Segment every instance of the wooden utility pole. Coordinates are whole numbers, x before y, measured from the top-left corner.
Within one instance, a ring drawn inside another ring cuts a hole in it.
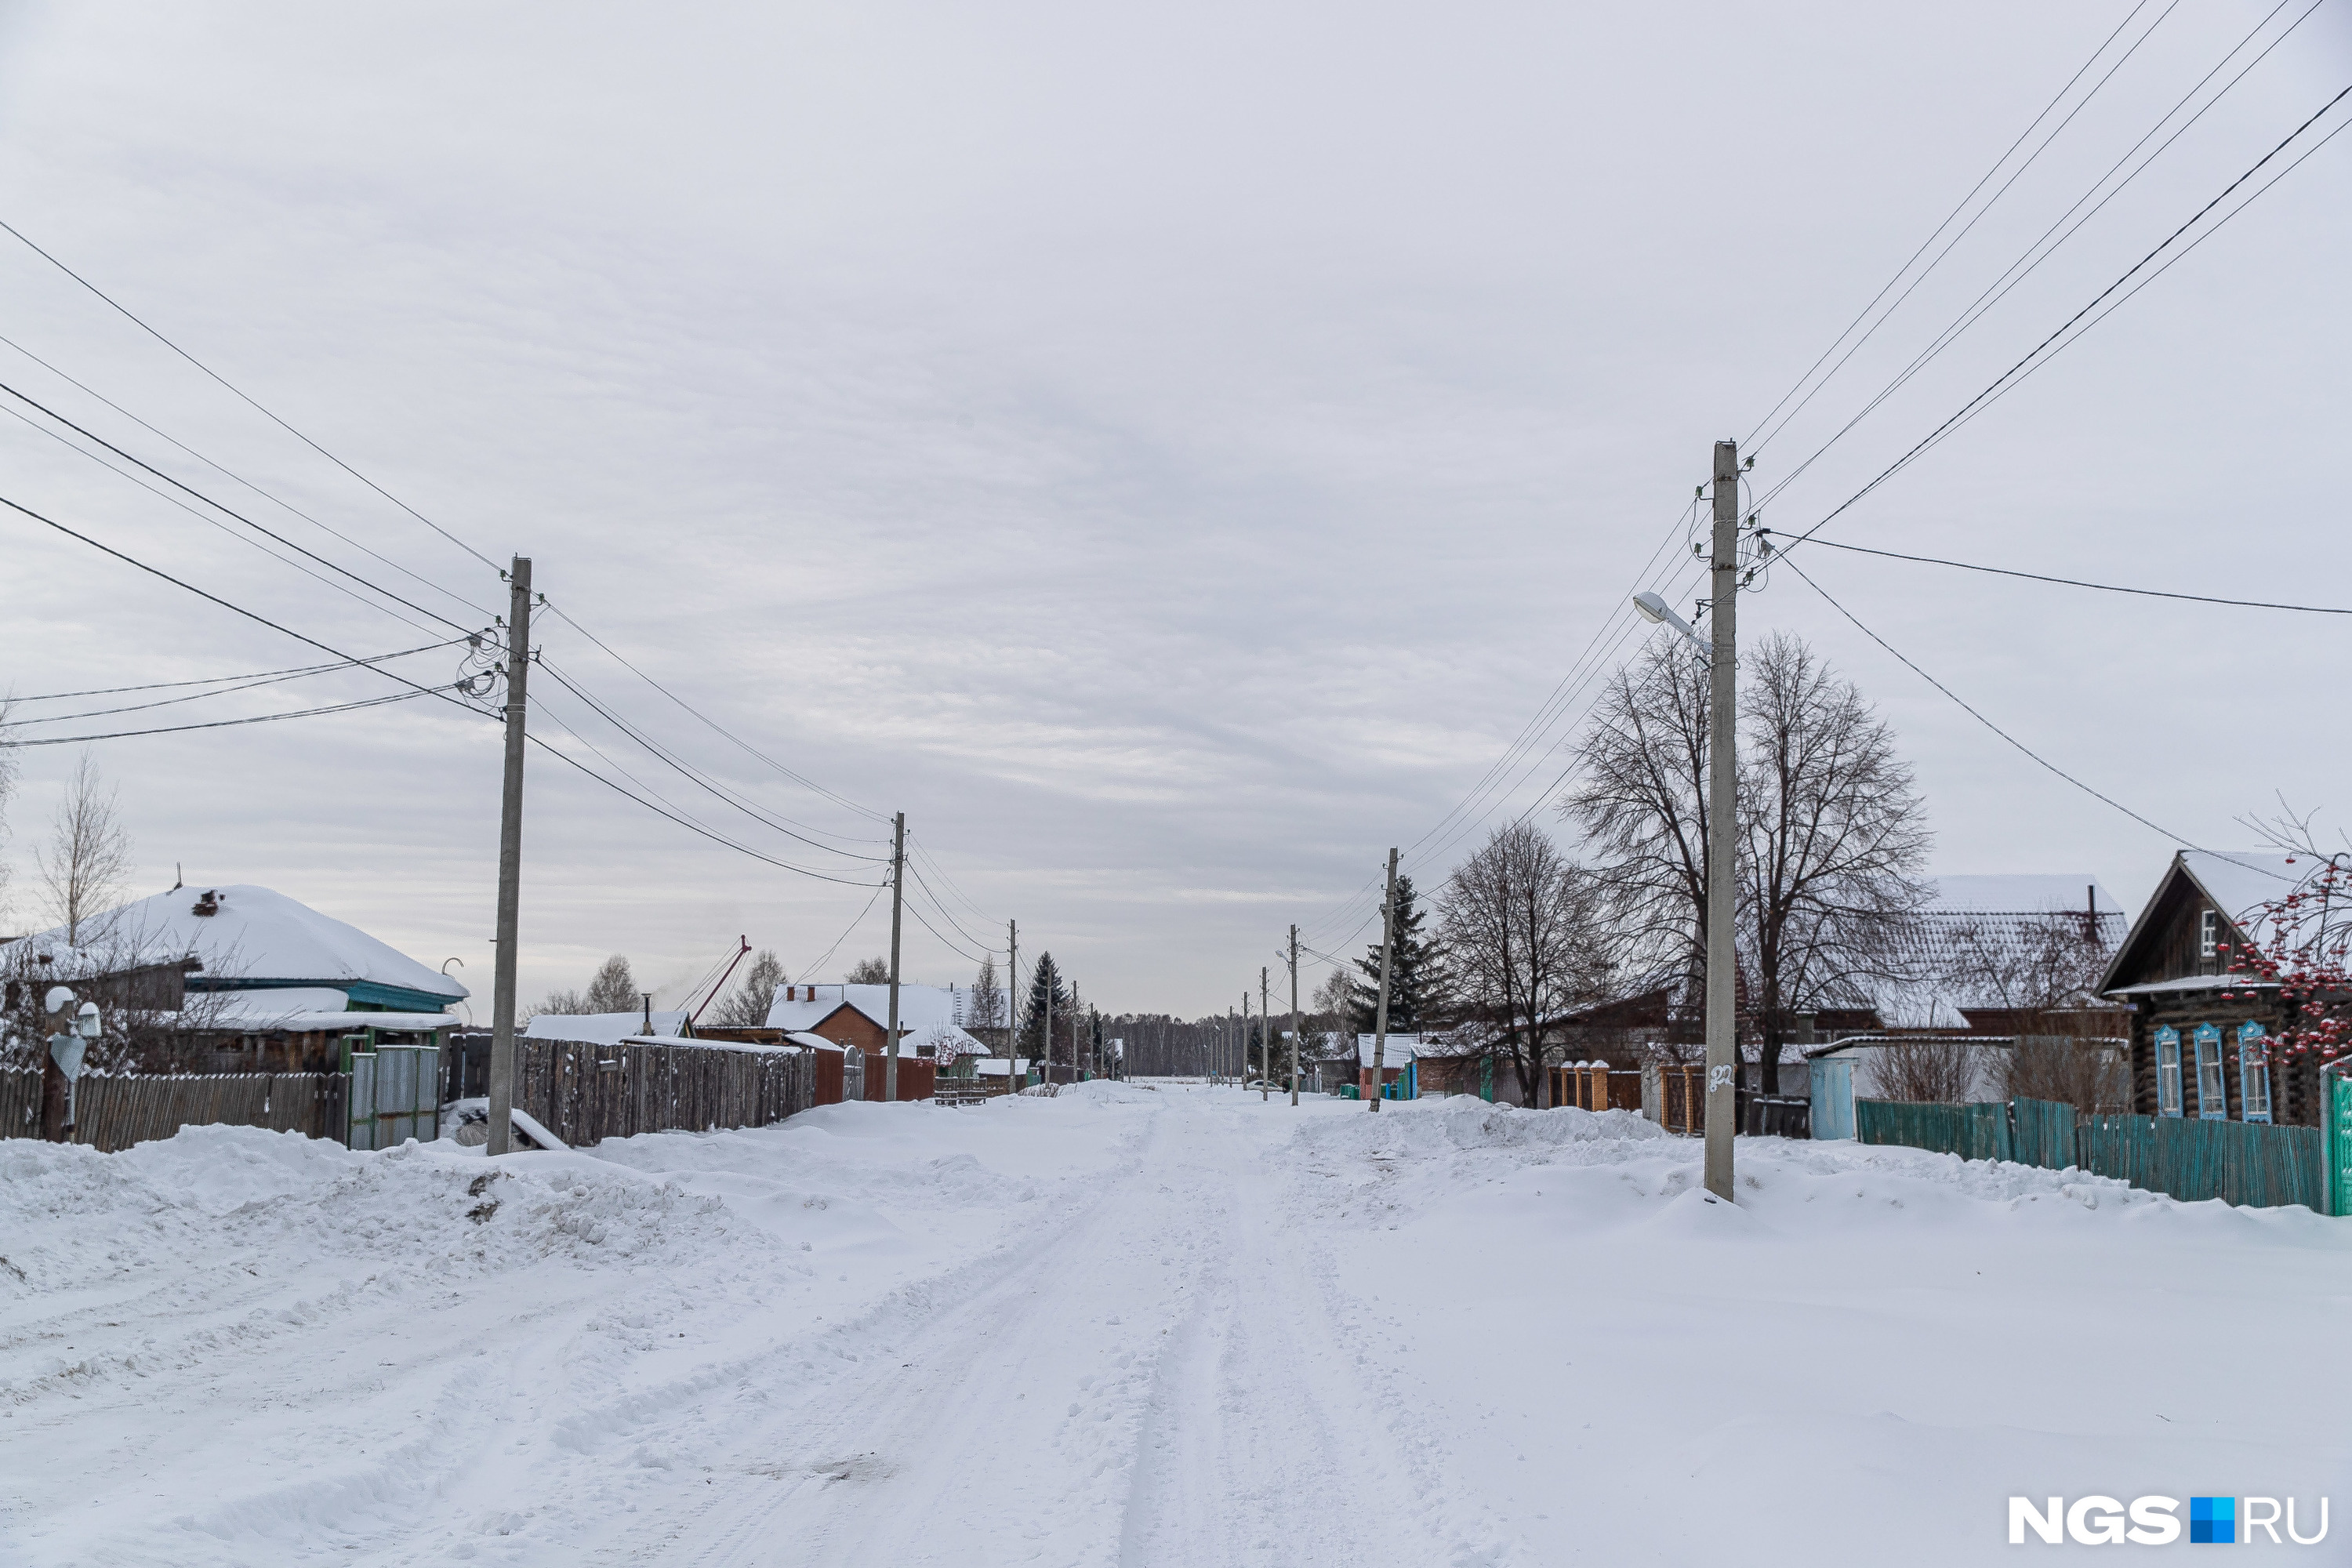
[[[899,1045],[899,1003],[902,891],[904,866],[904,813],[895,814],[892,868],[892,916],[885,1080],[885,1103],[897,1103]]]
[[[1289,1067],[1291,1105],[1296,1108],[1299,1101],[1299,1070],[1300,1017],[1298,1002],[1297,928],[1294,923],[1289,929],[1288,963],[1290,986],[1291,1015]]]
[[[1022,1087],[1014,1083],[1015,1064],[1018,1060],[1018,1023],[1016,996],[1018,984],[1017,942],[1017,921],[1008,919],[1008,971],[1005,988],[1007,1046],[1007,1074],[1008,1094]]]
[[[1080,1044],[1084,1016],[1081,1006],[1078,987],[1074,981],[1072,988],[1073,995],[1070,1012],[1073,1038],[1071,1083],[1075,1084],[1081,1081]]]
[[[1049,973],[1043,990],[1042,1034],[1041,1040],[1041,1063],[1045,1082],[1051,1084],[1053,1010],[1053,981],[1056,977]]]
[[[1736,840],[1736,605],[1739,511],[1739,471],[1736,443],[1723,440],[1715,445],[1713,471],[1711,702],[1707,737],[1709,762],[1706,888],[1706,1059],[1707,1068],[1704,1173],[1706,1190],[1725,1202],[1735,1201],[1734,1167],[1738,1053],[1736,1028],[1735,873]]]
[[[1247,1079],[1248,1055],[1247,1051],[1249,1017],[1248,1005],[1249,998],[1245,987],[1241,995],[1239,1047],[1240,1058],[1240,1083],[1245,1091]]]
[[[1268,981],[1269,973],[1268,966],[1261,965],[1261,1074],[1262,1103],[1270,1100],[1271,1041]]]
[[[1378,1113],[1382,1097],[1385,1047],[1391,973],[1394,931],[1395,887],[1399,851],[1392,846],[1388,862],[1386,889],[1382,909],[1383,931],[1376,1014],[1375,1043],[1370,1088],[1370,1111]]]
[[[516,555],[511,561],[503,771],[488,1098],[488,1154],[499,1155],[509,1152],[516,1078],[515,1010],[516,1005],[520,848],[531,604],[531,560]]]

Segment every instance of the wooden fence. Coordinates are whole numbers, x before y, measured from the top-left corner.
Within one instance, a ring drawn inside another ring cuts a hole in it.
[[[76,1122],[69,1141],[114,1152],[141,1142],[171,1137],[184,1126],[218,1123],[257,1127],[342,1140],[348,1078],[335,1073],[117,1076],[88,1072],[77,1082],[75,1097]],[[0,1071],[0,1135],[38,1137],[42,1073],[38,1068]]]
[[[628,1044],[612,1045],[519,1038],[516,1105],[569,1144],[592,1145],[604,1138],[663,1131],[762,1126],[817,1104],[815,1051],[681,1041],[676,1045]]]
[[[2328,1213],[2322,1131],[2315,1128],[2134,1115],[2080,1115],[2072,1105],[2022,1099],[2004,1103],[1931,1104],[1856,1100],[1856,1140],[1864,1143],[1908,1145],[1972,1159],[2009,1160],[2051,1169],[2074,1168],[2190,1202],[2217,1198],[2242,1206],[2305,1205]]]

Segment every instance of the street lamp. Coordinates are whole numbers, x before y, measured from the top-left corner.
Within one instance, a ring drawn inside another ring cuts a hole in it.
[[[1633,596],[1633,605],[1648,622],[1665,625],[1680,634],[1705,658],[1711,658],[1712,647],[1685,619],[1675,611],[1662,596],[1654,592],[1644,591]]]

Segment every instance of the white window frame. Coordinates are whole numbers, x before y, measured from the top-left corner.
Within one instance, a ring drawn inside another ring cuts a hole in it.
[[[2219,910],[2208,908],[2201,912],[2200,923],[2200,957],[2209,959],[2218,956],[2221,921]]]
[[[2259,1023],[2249,1022],[2239,1026],[2237,1033],[2241,1089],[2242,1119],[2247,1122],[2270,1123],[2273,1120],[2271,1084],[2268,1070],[2269,1046],[2266,1029]]]
[[[2228,1121],[2225,1072],[2219,1028],[2210,1023],[2198,1026],[2193,1035],[2200,1120]],[[2209,1075],[2214,1090],[2209,1101],[2207,1089]]]
[[[2177,1028],[2167,1026],[2155,1030],[2154,1047],[2158,1094],[2158,1115],[2178,1118],[2184,1114],[2183,1102],[2182,1067],[2179,1035]]]

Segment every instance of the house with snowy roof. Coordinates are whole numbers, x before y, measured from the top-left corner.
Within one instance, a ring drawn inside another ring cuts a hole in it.
[[[2130,1007],[2132,1109],[2137,1114],[2317,1126],[2321,1120],[2319,1062],[2308,1057],[2278,1058],[2272,1043],[2293,1020],[2296,1004],[2282,1000],[2280,983],[2234,970],[2274,936],[2272,910],[2307,882],[2325,862],[2273,850],[2221,852],[2179,850],[2102,977],[2101,991]]]
[[[779,986],[765,1024],[770,1030],[812,1034],[845,1048],[856,1047],[870,1056],[883,1053],[888,1041],[889,986],[886,984],[800,984]],[[901,984],[898,990],[900,1054],[950,1060],[961,1056],[988,1056],[990,1050],[964,1027],[973,1016],[973,994],[969,988]],[[1005,1016],[1010,994],[997,991],[997,1016]]]
[[[110,986],[125,1006],[152,1019],[153,1034],[170,1042],[170,1065],[187,1071],[319,1071],[337,1066],[344,1037],[356,1035],[373,1044],[436,1044],[461,1021],[449,1009],[470,994],[467,987],[361,930],[266,887],[230,885],[202,889],[178,887],[85,921],[70,943],[63,926],[26,937],[7,948],[11,975],[58,977],[105,1004]],[[169,973],[177,976],[176,987],[150,978]]]

